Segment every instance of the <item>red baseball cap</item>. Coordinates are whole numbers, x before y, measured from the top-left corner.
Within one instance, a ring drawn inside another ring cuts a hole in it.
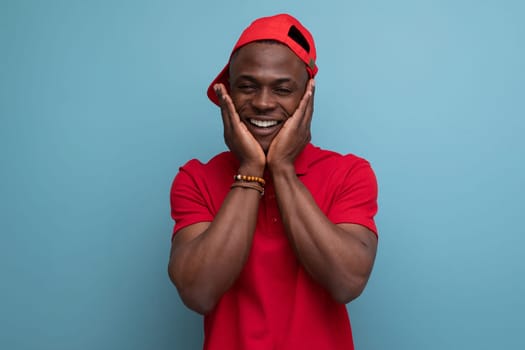
[[[318,68],[316,64],[316,51],[314,41],[310,32],[295,18],[287,14],[279,14],[274,16],[260,18],[254,21],[244,30],[233,49],[228,62],[223,69],[210,85],[207,91],[207,95],[212,102],[219,106],[219,101],[213,88],[214,84],[221,83],[228,87],[229,71],[229,65],[233,54],[241,47],[252,42],[264,40],[273,40],[281,43],[289,47],[305,64],[308,73],[311,79],[316,75]]]

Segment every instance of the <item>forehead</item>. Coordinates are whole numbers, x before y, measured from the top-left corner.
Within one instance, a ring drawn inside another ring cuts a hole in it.
[[[308,74],[304,62],[298,57],[285,45],[275,42],[253,42],[242,47],[234,53],[230,62],[230,78],[235,79],[240,76],[250,76],[258,78],[286,78],[298,80],[308,79]]]

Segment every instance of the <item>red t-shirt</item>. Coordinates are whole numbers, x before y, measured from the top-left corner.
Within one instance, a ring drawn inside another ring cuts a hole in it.
[[[271,178],[266,176],[265,195],[261,198],[256,228],[250,255],[237,281],[223,296],[213,311],[205,316],[205,330],[204,350],[210,350],[321,350],[353,349],[352,333],[345,305],[338,303],[317,283],[310,277],[297,260],[286,237],[276,200]],[[333,223],[356,223],[364,226],[377,234],[374,217],[377,211],[377,185],[375,176],[368,162],[353,155],[342,155],[308,144],[296,160],[295,167],[298,177],[309,190],[319,207]],[[172,216],[175,221],[174,233],[186,226],[200,222],[212,222],[228,192],[240,164],[230,151],[218,155],[205,164],[193,159],[181,168],[173,183],[171,194]]]

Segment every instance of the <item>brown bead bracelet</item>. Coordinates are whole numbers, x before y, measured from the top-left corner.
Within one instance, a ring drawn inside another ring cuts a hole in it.
[[[239,187],[242,188],[247,188],[257,190],[260,194],[262,197],[264,194],[264,187],[260,186],[258,183],[254,182],[234,182],[231,186],[231,188]]]
[[[263,178],[255,176],[237,174],[233,176],[235,181],[254,182],[259,183],[263,188],[265,185],[265,181]]]

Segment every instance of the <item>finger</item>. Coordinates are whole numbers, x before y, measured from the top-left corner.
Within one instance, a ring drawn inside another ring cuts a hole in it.
[[[312,86],[311,84],[312,80],[310,80],[307,84],[306,90],[297,108],[292,117],[296,117],[290,119],[294,119],[297,126],[302,125],[304,125],[305,117],[307,117],[305,114],[308,106],[310,102],[312,94]]]
[[[290,119],[301,119],[304,114],[309,98],[310,94],[310,88],[308,83],[306,90],[301,99],[295,111],[291,117]]]
[[[225,128],[227,128],[229,136],[234,135],[238,135],[239,133],[250,134],[245,124],[241,122],[240,117],[237,112],[234,103],[223,84],[218,84],[219,91],[221,98],[221,106],[223,113],[223,120]]]
[[[215,92],[219,100],[220,107],[221,111],[221,116],[222,118],[225,131],[230,130],[231,130],[231,123],[228,108],[227,103],[224,97],[224,91],[225,89],[223,84],[216,84],[214,87]]]
[[[225,101],[229,115],[230,115],[230,120],[234,123],[240,123],[240,118],[237,112],[234,104],[233,101],[225,88],[223,86],[223,98]]]
[[[220,92],[225,105],[225,107],[228,113],[229,121],[230,125],[234,126],[242,124],[239,116],[236,110],[235,106],[231,97],[226,89],[223,84],[220,84]]]
[[[305,110],[304,122],[306,123],[308,128],[310,128],[311,121],[312,119],[314,106],[315,86],[315,82],[312,78],[309,82],[309,84],[310,96],[306,107]]]

